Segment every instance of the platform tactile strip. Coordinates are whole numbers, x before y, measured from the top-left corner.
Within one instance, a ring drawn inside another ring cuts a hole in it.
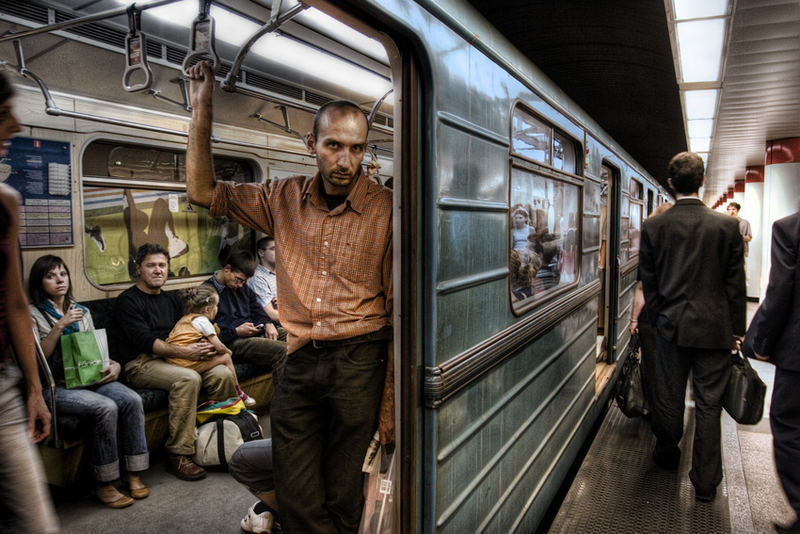
[[[614,404],[609,410],[548,532],[553,533],[604,533],[627,534],[654,533],[730,533],[730,522],[725,478],[717,489],[717,496],[710,504],[696,501],[693,488],[688,478],[691,459],[691,443],[694,427],[694,411],[688,406],[686,412],[686,430],[681,445],[682,453],[680,466],[677,472],[662,470],[653,463],[651,455],[655,440],[645,420],[641,418],[627,419]]]

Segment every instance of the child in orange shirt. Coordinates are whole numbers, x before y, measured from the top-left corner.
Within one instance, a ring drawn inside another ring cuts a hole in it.
[[[180,346],[187,346],[197,342],[204,338],[208,340],[217,351],[217,355],[208,360],[195,360],[173,357],[166,357],[165,361],[172,364],[192,369],[200,373],[207,371],[218,365],[224,365],[230,369],[234,379],[236,391],[248,407],[256,405],[256,401],[245,393],[241,389],[231,357],[233,353],[219,339],[219,327],[211,322],[217,316],[219,297],[214,287],[203,284],[189,292],[186,304],[186,314],[178,322],[170,333],[166,342]]]

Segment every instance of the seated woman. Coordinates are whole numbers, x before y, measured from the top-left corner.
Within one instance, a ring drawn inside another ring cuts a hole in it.
[[[119,430],[127,474],[126,481],[133,498],[141,499],[149,496],[149,491],[138,475],[150,466],[145,434],[143,405],[139,395],[118,381],[121,366],[113,360],[104,370],[102,379],[95,385],[79,389],[66,389],[60,346],[60,336],[82,331],[94,330],[94,325],[88,309],[76,303],[72,297],[69,270],[61,258],[51,255],[46,255],[36,260],[31,270],[29,281],[30,311],[45,355],[48,359],[56,382],[55,400],[58,413],[72,414],[92,419],[91,466],[96,483],[95,496],[109,508],[122,508],[133,504],[133,499],[119,492],[111,482],[120,478],[120,471],[117,434]],[[44,397],[51,402],[49,389],[44,387]]]

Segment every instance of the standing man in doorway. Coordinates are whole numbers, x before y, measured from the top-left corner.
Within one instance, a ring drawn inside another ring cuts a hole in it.
[[[680,460],[679,442],[682,437],[686,382],[691,369],[695,399],[695,430],[690,478],[694,486],[696,499],[705,503],[714,499],[722,475],[721,450],[721,404],[730,373],[730,351],[737,346],[745,331],[745,276],[743,266],[743,243],[736,220],[713,211],[703,204],[698,194],[704,178],[704,163],[696,153],[682,152],[673,157],[669,164],[669,184],[676,193],[676,204],[664,213],[645,220],[642,227],[639,268],[645,299],[645,311],[656,329],[659,356],[655,372],[657,379],[651,423],[657,440],[653,458],[660,467],[676,470]]]
[[[792,215],[775,221],[772,228],[771,267],[766,295],[754,317],[748,331],[745,349],[751,347],[758,359],[771,361],[776,367],[772,399],[769,412],[777,472],[788,501],[797,516],[795,522],[789,525],[774,524],[778,533],[800,533],[800,392],[800,295],[800,269],[797,264],[800,257],[800,211]]]
[[[363,505],[362,462],[379,418],[382,441],[393,441],[393,370],[388,351],[392,334],[392,192],[366,178],[360,166],[366,150],[368,127],[364,112],[352,102],[337,101],[326,104],[316,114],[312,132],[306,136],[307,151],[316,157],[318,172],[313,176],[299,176],[258,185],[214,181],[210,144],[214,76],[206,62],[190,68],[192,119],[187,153],[187,190],[190,201],[210,208],[211,216],[226,216],[276,238],[277,252],[276,262],[282,326],[288,331],[288,357],[277,379],[271,414],[277,496],[282,529],[292,534],[356,532]]]

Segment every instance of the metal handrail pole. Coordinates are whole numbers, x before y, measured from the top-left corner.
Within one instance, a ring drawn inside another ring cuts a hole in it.
[[[230,92],[234,90],[237,75],[241,69],[244,60],[253,45],[262,37],[266,34],[273,32],[301,12],[309,7],[301,2],[289,9],[284,15],[278,14],[282,3],[278,1],[278,11],[274,11],[271,16],[270,21],[252,35],[248,41],[241,47],[237,55],[230,71],[221,86],[222,89]]]
[[[379,99],[375,102],[372,108],[367,117],[368,123],[368,129],[372,128],[374,119],[377,113],[379,107],[382,103],[395,89],[391,88]]]
[[[58,419],[57,414],[55,389],[56,387],[54,377],[41,347],[37,330],[34,326],[32,329],[36,355],[40,367],[44,374],[50,394],[50,403],[52,434],[52,442],[54,447],[61,448],[61,441],[59,436],[57,423]]]
[[[120,7],[81,17],[32,29],[9,33],[0,37],[0,43],[16,39],[24,38],[40,34],[64,29],[92,22],[126,14],[129,6]],[[158,0],[147,4],[137,8],[143,10],[158,7],[176,2],[181,0]]]

